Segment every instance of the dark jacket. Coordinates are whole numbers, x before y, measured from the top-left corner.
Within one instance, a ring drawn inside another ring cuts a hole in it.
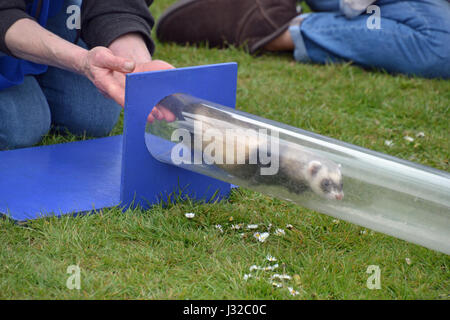
[[[150,0],[83,0],[81,11],[81,37],[90,48],[97,46],[107,46],[114,40],[122,35],[131,32],[137,32],[142,34],[151,53],[154,51],[154,45],[150,37],[150,31],[154,24],[154,21],[148,9],[149,5],[154,1]],[[11,54],[5,43],[5,35],[10,26],[20,19],[25,18],[32,18],[26,13],[27,7],[34,1],[30,0],[0,0],[0,51],[9,55]]]

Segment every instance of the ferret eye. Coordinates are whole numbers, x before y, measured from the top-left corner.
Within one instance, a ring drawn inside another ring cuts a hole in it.
[[[328,179],[324,179],[323,181],[322,179],[321,186],[322,190],[327,191],[328,191],[331,185],[331,181]]]

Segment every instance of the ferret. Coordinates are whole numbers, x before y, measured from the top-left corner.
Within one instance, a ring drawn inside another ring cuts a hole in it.
[[[341,170],[341,166],[327,159],[321,158],[314,154],[291,145],[292,146],[280,146],[279,165],[279,173],[273,177],[277,180],[276,183],[283,186],[290,191],[299,195],[309,189],[318,195],[331,200],[342,200],[344,196]]]
[[[263,146],[257,137],[251,137],[239,142],[239,138],[232,146],[234,146],[233,152],[245,150],[245,160],[244,164],[237,164],[235,156],[233,163],[226,162],[227,143],[226,138],[219,142],[223,147],[223,161],[214,164],[229,174],[239,179],[243,179],[252,184],[261,184],[282,186],[290,192],[297,194],[302,194],[308,190],[324,198],[332,200],[342,200],[344,196],[341,167],[332,161],[318,156],[293,143],[281,140],[272,151],[267,144],[267,140]],[[188,147],[193,151],[199,147],[204,151],[210,141],[204,141],[198,146],[194,146],[194,121],[201,121],[203,133],[209,129],[214,129],[224,133],[228,129],[252,129],[256,130],[261,128],[239,119],[239,115],[227,112],[223,107],[183,94],[175,94],[165,98],[159,103],[159,107],[166,108],[173,112],[177,119],[177,126],[189,130],[192,138]],[[261,175],[261,168],[268,168],[272,163],[264,163],[260,157],[260,147],[264,149],[269,158],[278,157],[278,171],[272,175]],[[249,161],[252,154],[257,156],[256,162]]]

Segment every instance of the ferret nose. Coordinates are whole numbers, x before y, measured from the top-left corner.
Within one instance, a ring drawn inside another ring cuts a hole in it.
[[[338,200],[342,200],[343,199],[343,195],[342,194],[338,194],[334,197]]]

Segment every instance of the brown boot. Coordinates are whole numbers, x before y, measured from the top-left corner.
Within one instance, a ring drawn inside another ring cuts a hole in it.
[[[299,14],[296,10],[296,0],[181,0],[168,9],[159,19],[156,31],[158,39],[162,41],[174,42],[180,44],[196,44],[208,42],[210,47],[223,47],[227,45],[244,46],[253,54],[287,29],[291,20]]]

